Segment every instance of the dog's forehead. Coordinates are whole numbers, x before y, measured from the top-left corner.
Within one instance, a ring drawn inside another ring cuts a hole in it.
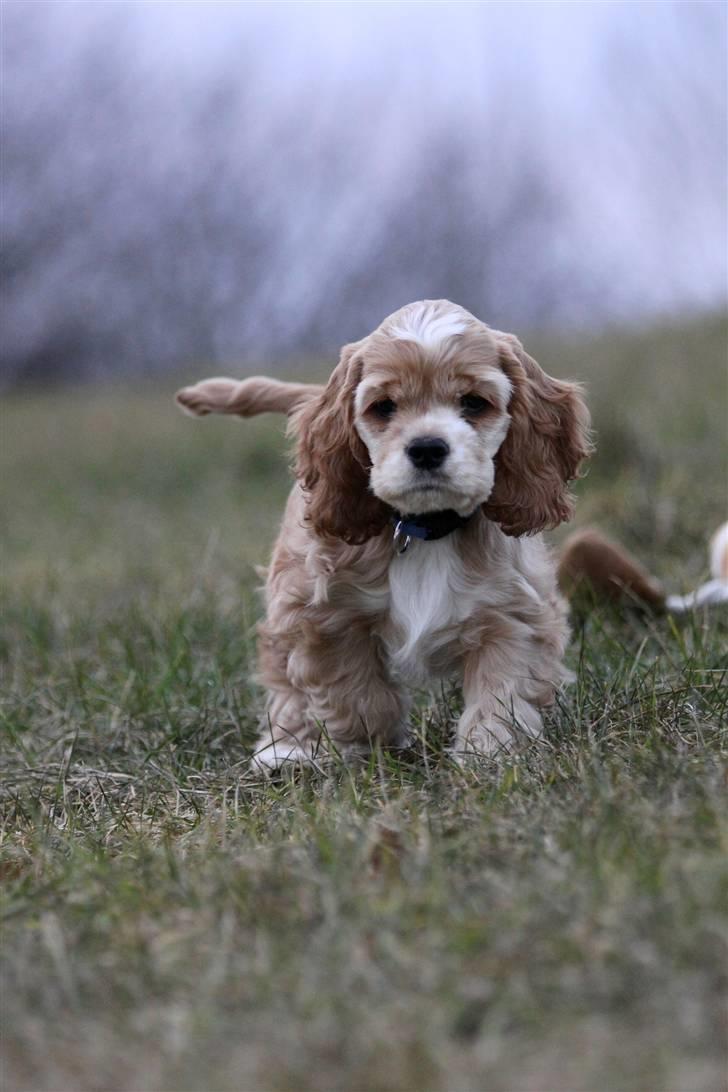
[[[394,337],[417,341],[425,347],[435,345],[449,335],[464,332],[467,328],[483,325],[476,317],[462,307],[446,299],[431,300],[427,299],[407,304],[384,319],[378,329]]]
[[[438,392],[464,380],[471,382],[497,376],[505,377],[501,366],[497,343],[488,328],[481,324],[459,331],[441,328],[442,336],[436,340],[431,337],[424,341],[414,337],[402,336],[395,330],[379,329],[368,338],[362,353],[362,383],[387,386],[395,383],[398,388],[420,394],[427,390]]]

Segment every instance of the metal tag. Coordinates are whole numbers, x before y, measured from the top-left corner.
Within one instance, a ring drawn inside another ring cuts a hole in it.
[[[409,547],[412,540],[410,536],[402,531],[402,519],[396,523],[393,535],[393,544],[398,555],[404,554]]]

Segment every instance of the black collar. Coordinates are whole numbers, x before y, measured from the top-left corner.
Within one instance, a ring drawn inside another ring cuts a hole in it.
[[[409,538],[416,538],[426,541],[433,541],[446,537],[469,522],[474,513],[463,517],[453,510],[449,509],[421,514],[404,516],[396,512],[392,514],[391,521],[395,527],[395,540],[401,540],[405,541]]]

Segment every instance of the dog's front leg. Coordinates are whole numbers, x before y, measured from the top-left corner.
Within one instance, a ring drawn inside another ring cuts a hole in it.
[[[503,750],[509,751],[521,741],[540,738],[542,731],[542,721],[537,697],[550,689],[531,677],[523,656],[518,657],[517,650],[506,646],[486,646],[468,654],[465,659],[463,681],[464,710],[457,726],[453,752],[460,761],[470,756],[487,756]]]
[[[269,688],[268,713],[254,761],[259,767],[276,768],[288,762],[307,763],[323,757],[333,749],[346,759],[368,752],[374,744],[397,749],[408,741],[407,717],[410,701],[408,693],[390,677],[376,637],[366,624],[325,631],[310,618],[292,648],[286,648],[285,636],[262,626],[259,661],[261,678]]]
[[[350,626],[346,632],[328,638],[309,653],[296,668],[309,676],[296,681],[306,689],[309,716],[322,730],[334,746],[345,753],[366,750],[376,743],[388,749],[404,746],[408,739],[407,720],[410,702],[409,694],[389,676],[377,639],[365,626],[359,629]]]

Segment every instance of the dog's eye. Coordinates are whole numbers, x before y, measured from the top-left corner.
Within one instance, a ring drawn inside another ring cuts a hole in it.
[[[394,413],[396,409],[396,404],[390,399],[384,399],[375,403],[369,407],[369,411],[377,417],[383,420],[389,419]]]
[[[492,403],[486,399],[478,395],[472,394],[467,394],[461,397],[460,402],[461,407],[466,414],[472,416],[480,415],[492,407]]]

